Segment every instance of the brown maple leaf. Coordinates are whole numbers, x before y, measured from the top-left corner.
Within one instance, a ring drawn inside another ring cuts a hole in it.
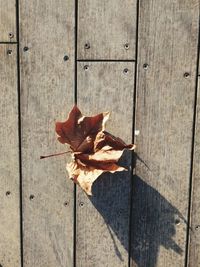
[[[81,112],[76,105],[75,105],[69,114],[68,119],[64,122],[56,122],[56,132],[59,136],[58,139],[61,143],[70,145],[72,152],[72,162],[67,164],[67,169],[70,178],[82,188],[88,195],[92,195],[91,189],[94,181],[104,172],[110,172],[112,173],[125,170],[126,169],[116,164],[125,149],[133,150],[136,146],[132,144],[128,145],[121,140],[120,138],[116,137],[105,131],[105,124],[109,117],[109,112],[101,113],[95,116],[89,117],[83,116]]]

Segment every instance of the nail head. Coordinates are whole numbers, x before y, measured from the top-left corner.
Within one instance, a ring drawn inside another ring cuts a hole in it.
[[[28,51],[30,49],[26,46],[23,48],[24,52]]]
[[[90,43],[85,43],[84,47],[85,49],[89,49],[90,47]]]
[[[129,44],[127,42],[124,46],[124,47],[127,51],[129,48]]]
[[[35,199],[34,198],[34,195],[31,194],[29,198],[31,200]]]
[[[69,56],[67,55],[65,55],[63,59],[65,61],[69,60]]]
[[[184,74],[184,78],[188,78],[190,75],[190,73],[189,72],[185,72]]]
[[[180,219],[178,218],[176,219],[175,220],[175,224],[178,225],[180,224]]]
[[[84,69],[86,72],[89,68],[89,65],[84,65]]]
[[[9,34],[9,38],[13,38],[14,36],[14,35],[11,31]]]
[[[123,71],[124,74],[127,74],[129,71],[128,67],[127,69],[126,67]]]
[[[7,52],[8,55],[11,55],[12,54],[12,50],[10,49],[8,49]]]
[[[68,201],[64,202],[64,206],[68,206],[68,202],[66,202]]]
[[[81,207],[85,204],[82,202],[80,202],[79,205]]]
[[[8,191],[6,192],[6,196],[8,196],[12,193],[9,191]]]
[[[144,63],[143,65],[143,69],[147,70],[149,66],[147,63]]]

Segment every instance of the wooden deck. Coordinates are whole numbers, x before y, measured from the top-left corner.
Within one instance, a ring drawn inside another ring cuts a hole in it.
[[[200,149],[199,32],[200,0],[195,0],[62,0],[54,1],[0,0],[0,138],[0,267],[200,267]],[[104,174],[93,185],[93,197],[87,197],[85,193],[68,179],[65,167],[68,157],[63,156],[40,161],[40,155],[63,151],[63,146],[57,142],[54,129],[56,121],[64,120],[75,102],[85,114],[90,115],[109,110],[112,114],[107,126],[108,131],[122,138],[127,142],[134,142],[137,146],[134,155],[127,151],[119,162],[130,170],[116,174]]]

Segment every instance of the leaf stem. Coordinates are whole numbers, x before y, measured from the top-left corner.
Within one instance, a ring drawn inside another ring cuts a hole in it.
[[[42,156],[40,156],[40,159],[49,158],[50,157],[57,156],[69,153],[73,153],[70,151],[64,151],[66,152],[62,152],[48,155]]]

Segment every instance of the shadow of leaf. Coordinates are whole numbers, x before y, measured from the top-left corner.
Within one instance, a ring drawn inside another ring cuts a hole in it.
[[[115,238],[118,238],[125,249],[129,252],[130,248],[130,231],[132,234],[132,240],[130,256],[137,265],[139,267],[155,267],[156,264],[160,245],[163,246],[167,249],[171,249],[180,255],[182,253],[182,249],[172,240],[176,232],[175,223],[177,216],[181,216],[178,210],[172,205],[156,190],[149,185],[138,176],[132,176],[130,169],[130,154],[125,153],[120,162],[120,166],[128,167],[129,171],[121,173],[109,174],[102,175],[93,185],[93,197],[90,197],[90,200],[94,206],[103,217],[108,228],[117,257],[122,261],[124,260],[120,250],[116,245]],[[132,213],[132,221],[131,228],[129,222],[130,222],[131,192],[131,179],[133,179]]]

